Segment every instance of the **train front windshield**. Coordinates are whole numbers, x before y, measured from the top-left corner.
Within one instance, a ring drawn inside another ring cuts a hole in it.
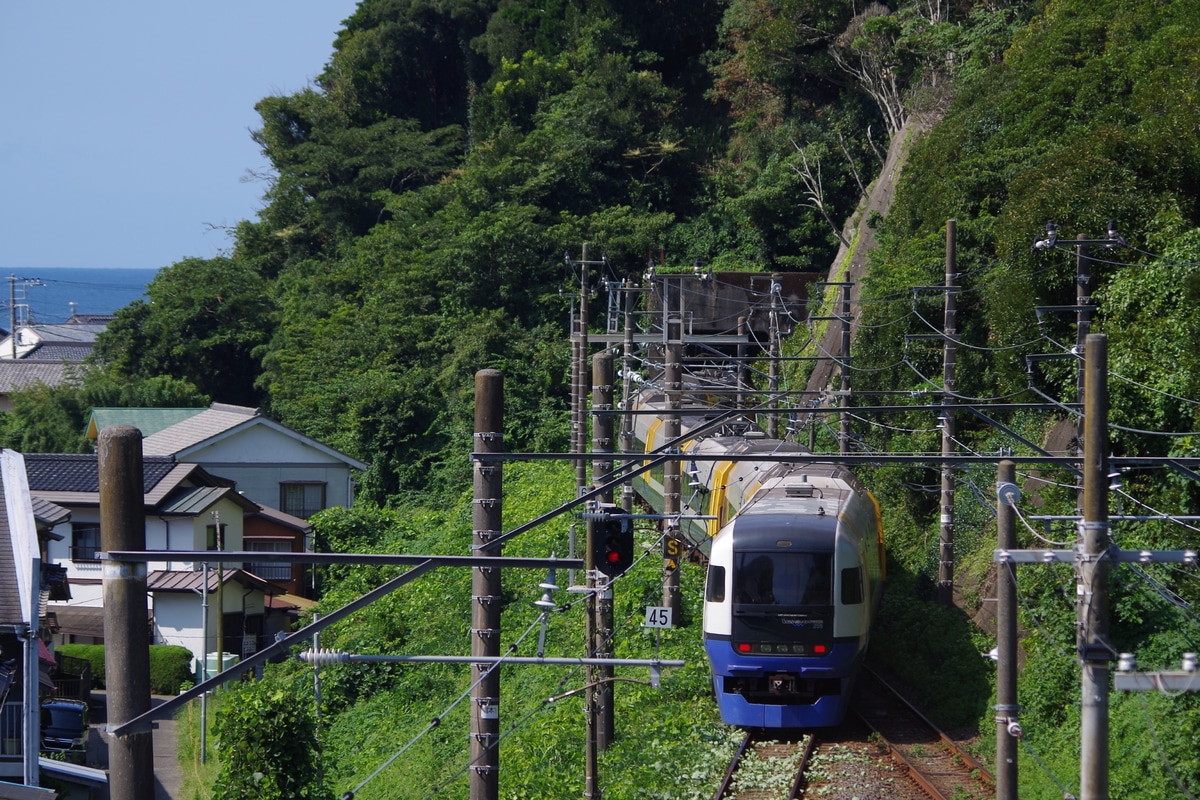
[[[734,586],[735,604],[741,605],[797,607],[806,606],[831,606],[833,602],[832,553],[764,553],[745,552],[735,555]]]

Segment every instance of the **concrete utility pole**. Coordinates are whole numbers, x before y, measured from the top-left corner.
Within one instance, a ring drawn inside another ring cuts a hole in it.
[[[592,382],[593,433],[592,446],[593,454],[611,454],[613,450],[613,418],[610,413],[613,409],[613,357],[611,352],[605,351],[594,356]],[[596,747],[602,751],[608,748],[614,736],[613,671],[612,666],[600,666],[595,676],[588,682],[597,684],[593,690],[593,704],[596,720]],[[597,658],[612,658],[613,612],[613,595],[607,577],[597,571],[595,591],[589,595],[594,603],[594,651]],[[594,485],[603,485],[610,480],[613,469],[613,460],[595,458],[592,464]],[[588,555],[594,553],[593,542],[596,520],[588,521]],[[597,503],[612,504],[612,491],[599,495],[596,499]]]
[[[582,454],[587,450],[587,417],[584,409],[588,392],[588,372],[589,348],[588,337],[589,315],[589,243],[582,244],[581,259],[579,263],[580,275],[580,307],[578,317],[578,347],[575,360],[576,385],[574,394],[572,439],[573,443],[573,453]],[[587,462],[581,458],[576,464],[577,486],[581,491],[587,484]]]
[[[779,306],[779,290],[781,275],[774,272],[771,276],[768,345],[768,405],[769,413],[767,419],[766,434],[769,439],[778,439],[778,401],[781,349],[780,345]]]
[[[851,383],[849,366],[850,362],[851,325],[850,312],[850,292],[851,284],[845,282],[841,287],[841,313],[840,317],[841,331],[841,345],[839,370],[840,378],[840,406],[844,412],[840,414],[839,433],[839,452],[843,455],[848,454],[850,437],[850,419],[846,411],[850,406],[850,395]]]
[[[663,541],[663,586],[662,605],[671,609],[672,619],[679,620],[681,611],[680,580],[679,570],[682,553],[682,545],[679,535],[679,515],[681,511],[681,465],[678,459],[665,461],[663,482],[664,494],[665,537]],[[664,386],[669,412],[662,426],[664,442],[673,442],[681,436],[682,380],[682,351],[683,325],[681,284],[679,316],[672,316],[667,310],[665,330],[666,337]]]
[[[1081,549],[1077,590],[1077,646],[1082,669],[1081,692],[1081,763],[1080,800],[1108,800],[1109,722],[1108,718],[1109,666],[1115,655],[1108,641],[1108,586],[1110,530],[1108,515],[1108,433],[1107,336],[1090,333],[1086,338],[1086,363],[1084,431],[1083,520],[1078,544]]]
[[[469,787],[469,800],[497,800],[499,795],[500,670],[496,663],[480,662],[472,664],[471,741]],[[476,556],[501,556],[502,547],[489,545],[491,541],[502,534],[502,467],[500,462],[488,463],[476,459],[474,466],[473,534],[472,551]],[[473,569],[471,655],[493,658],[500,656],[501,612],[501,575],[499,567],[478,567]],[[475,374],[475,451],[483,455],[503,452],[504,398],[503,374],[499,370],[485,369]]]
[[[123,678],[111,682],[106,703],[109,726],[125,723],[151,710],[146,563],[118,562],[106,559],[102,562],[106,674]],[[138,551],[146,549],[141,431],[130,425],[104,427],[98,438],[99,502],[102,550],[108,551]],[[110,787],[112,796],[130,800],[154,800],[153,732],[147,730],[109,738]]]
[[[996,735],[996,800],[1017,800],[1018,762],[1017,740],[1020,735],[1017,696],[1017,619],[1016,568],[1014,563],[998,563],[996,571],[997,614],[997,703],[995,707]],[[1015,463],[1009,459],[999,463],[997,486],[998,497],[997,510],[998,548],[1003,551],[1014,550],[1016,546],[1015,504],[1020,495],[1015,479]]]
[[[956,342],[957,338],[956,317],[957,270],[956,265],[956,220],[947,220],[946,237],[943,348],[943,404],[945,408],[940,416],[942,431],[942,455],[948,459],[955,454],[955,416],[951,407],[955,403],[956,385]],[[940,604],[947,607],[953,604],[954,553],[953,547],[955,472],[953,464],[946,460],[941,467],[941,490],[938,599]]]

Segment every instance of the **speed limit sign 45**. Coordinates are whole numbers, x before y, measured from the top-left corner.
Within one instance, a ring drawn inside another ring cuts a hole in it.
[[[669,607],[646,607],[646,613],[644,626],[652,628],[672,628],[672,609]]]

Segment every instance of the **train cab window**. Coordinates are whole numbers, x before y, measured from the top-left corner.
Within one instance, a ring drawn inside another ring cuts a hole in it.
[[[863,603],[862,567],[854,567],[841,570],[841,604],[846,605],[854,605]]]
[[[735,592],[738,603],[758,605],[814,606],[832,606],[832,555],[827,553],[740,553],[735,561]]]
[[[724,602],[726,598],[726,590],[725,585],[726,575],[726,571],[725,567],[721,566],[710,565],[707,575],[706,599],[708,602],[719,603]]]

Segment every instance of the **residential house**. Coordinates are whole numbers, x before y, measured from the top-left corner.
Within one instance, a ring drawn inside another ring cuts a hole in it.
[[[282,594],[284,590],[245,570],[241,564],[207,565],[190,560],[168,559],[147,563],[148,607],[153,624],[153,642],[186,646],[198,660],[218,648],[216,633],[220,626],[224,635],[220,650],[241,656],[261,649],[267,627],[267,596]],[[50,603],[55,642],[93,642],[103,638],[102,581],[98,457],[94,454],[27,454],[24,461],[32,498],[70,510],[70,522],[60,522],[53,531],[59,538],[48,543],[48,555],[65,567],[71,595],[69,603]],[[245,515],[262,513],[262,508],[237,492],[232,481],[215,476],[199,466],[160,456],[143,458],[143,488],[147,549],[163,551],[245,550]]]
[[[216,403],[205,409],[138,409],[94,408],[86,435],[94,439],[104,427],[114,424],[131,424],[143,431],[143,453],[148,457],[168,456],[203,466],[207,471],[234,480],[239,491],[252,501],[304,520],[327,507],[353,505],[353,475],[368,465],[270,419],[254,408]]]
[[[40,696],[54,685],[48,671],[54,660],[39,635],[46,618],[46,601],[52,593],[51,583],[61,590],[60,577],[45,558],[50,525],[61,517],[61,510],[47,505],[41,507],[53,517],[39,526],[29,491],[22,456],[11,449],[0,452],[0,780],[20,780],[36,786],[38,771],[38,712]]]
[[[79,365],[61,362],[29,360],[0,359],[0,412],[11,412],[12,406],[10,395],[14,392],[28,389],[40,384],[52,387],[73,381],[77,381]]]
[[[19,324],[15,329],[15,334],[1,333],[0,338],[0,412],[10,411],[12,407],[10,394],[41,384],[52,387],[78,380],[82,363],[93,351],[96,335],[105,330],[113,315],[73,315],[66,323],[53,325]]]
[[[69,322],[61,324],[40,324],[18,325],[14,332],[0,339],[0,359],[81,363],[92,353],[97,335],[106,329],[107,322]]]

